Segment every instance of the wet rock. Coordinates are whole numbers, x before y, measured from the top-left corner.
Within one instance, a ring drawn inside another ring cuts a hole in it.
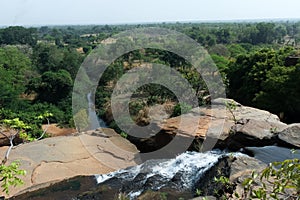
[[[209,153],[210,152],[204,154],[193,152],[187,152],[174,159],[168,160],[150,160],[139,166],[120,171],[112,174],[112,178],[105,176],[99,176],[98,180],[102,186],[103,185],[117,189],[123,193],[128,195],[132,198],[136,198],[144,195],[149,191],[156,191],[160,192],[173,191],[177,193],[176,197],[180,197],[180,194],[184,195],[188,194],[193,195],[196,189],[203,189],[204,194],[210,194],[214,190],[211,190],[213,179],[216,176],[222,176],[220,175],[229,176],[229,160],[227,156],[221,154]]]

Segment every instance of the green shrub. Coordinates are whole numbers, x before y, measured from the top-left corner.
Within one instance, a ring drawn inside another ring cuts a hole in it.
[[[9,187],[13,186],[15,187],[24,183],[22,179],[19,178],[19,176],[24,176],[26,175],[26,171],[25,170],[21,170],[19,169],[20,163],[19,161],[15,161],[8,165],[7,166],[3,164],[0,165],[0,171],[1,187],[6,194],[9,194]]]
[[[231,101],[226,101],[225,104],[226,108],[230,113],[232,116],[233,120],[236,125],[237,121],[235,114],[234,113],[234,112],[237,108],[237,106],[235,102]]]
[[[128,134],[122,131],[120,134],[121,136],[122,137],[126,139],[128,136]]]
[[[268,199],[299,199],[300,193],[300,159],[292,159],[290,160],[286,160],[282,162],[278,162],[270,163],[268,167],[263,170],[259,177],[257,173],[253,172],[251,177],[246,179],[243,183],[244,187],[244,194],[245,198],[256,198],[265,200]],[[258,183],[259,187],[253,187]]]
[[[188,104],[184,103],[180,103],[178,104],[174,107],[174,108],[173,112],[171,116],[172,117],[180,116],[180,115],[188,113],[192,108],[192,106]]]
[[[129,109],[131,116],[137,116],[140,110],[144,110],[143,109],[146,105],[143,101],[139,100],[134,100],[136,101],[131,101],[129,104]]]

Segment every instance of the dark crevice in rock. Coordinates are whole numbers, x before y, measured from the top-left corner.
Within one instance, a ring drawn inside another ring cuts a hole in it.
[[[267,138],[261,138],[263,139],[256,138],[252,136],[249,136],[243,133],[237,132],[228,137],[224,142],[225,145],[226,143],[226,148],[233,151],[237,151],[242,148],[249,146],[255,146],[259,147],[273,145],[277,143],[277,137],[275,134],[273,137]]]
[[[170,143],[174,137],[173,135],[167,133],[161,132],[160,132],[156,134],[156,135],[149,138],[138,138],[131,136],[128,137],[128,140],[136,146],[138,150],[142,153],[146,153],[155,151],[162,148],[163,147]]]
[[[279,146],[288,148],[293,149],[300,149],[300,147],[296,146],[282,140],[281,141],[278,137],[277,145]],[[300,133],[299,134],[300,136]]]

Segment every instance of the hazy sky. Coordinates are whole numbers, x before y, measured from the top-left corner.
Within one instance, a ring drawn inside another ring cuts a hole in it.
[[[220,20],[255,19],[292,18],[300,18],[300,0],[0,0],[0,25],[34,25],[67,24],[113,24],[128,23],[182,21]]]

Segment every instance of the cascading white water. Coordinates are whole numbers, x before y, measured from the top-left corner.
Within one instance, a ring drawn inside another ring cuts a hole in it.
[[[182,189],[191,189],[201,176],[208,170],[215,165],[222,156],[226,156],[229,154],[219,151],[211,151],[203,153],[193,152],[187,152],[180,155],[173,159],[167,160],[149,160],[139,166],[133,167],[126,169],[120,170],[116,172],[111,173],[102,175],[96,175],[97,182],[100,184],[113,178],[116,178],[120,180],[133,181],[136,185],[130,190],[129,195],[130,199],[134,199],[142,193],[145,189],[158,190],[166,185],[166,184],[171,182],[174,183],[174,179],[176,179],[177,185]],[[150,187],[144,185],[152,178],[157,178],[160,180],[151,182]],[[244,155],[238,153],[234,156]],[[137,177],[142,175],[142,178],[137,178]]]
[[[92,94],[90,91],[87,95],[88,105],[88,115],[91,123],[90,124],[89,128],[90,130],[94,130],[100,127],[106,127],[106,125],[104,121],[97,116],[95,109],[95,105],[92,99]]]

